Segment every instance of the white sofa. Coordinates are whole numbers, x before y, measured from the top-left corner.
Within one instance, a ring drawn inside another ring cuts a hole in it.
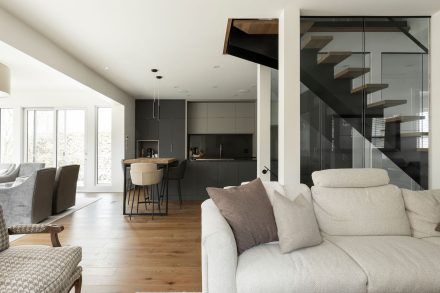
[[[408,219],[401,189],[389,184],[388,173],[379,169],[347,169],[320,171],[313,174],[314,185],[311,190],[306,186],[282,186],[274,182],[264,184],[270,199],[275,188],[286,196],[293,198],[300,192],[313,202],[317,219],[324,241],[320,245],[299,250],[286,254],[281,254],[278,243],[270,243],[251,248],[238,256],[233,232],[211,199],[202,203],[202,277],[203,293],[306,293],[310,292],[335,293],[379,292],[388,293],[399,292],[417,293],[440,292],[440,237],[427,237],[423,239],[412,237],[413,228]]]

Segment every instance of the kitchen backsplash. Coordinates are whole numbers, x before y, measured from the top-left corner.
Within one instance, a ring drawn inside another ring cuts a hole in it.
[[[252,156],[253,139],[252,134],[195,134],[191,135],[188,135],[188,151],[195,148],[204,153],[203,158],[216,158],[220,157],[220,144],[222,151],[222,158],[251,158]]]

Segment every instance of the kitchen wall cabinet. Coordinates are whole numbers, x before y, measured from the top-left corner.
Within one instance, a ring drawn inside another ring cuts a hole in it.
[[[153,100],[136,100],[136,124],[135,126],[136,140],[159,140],[159,157],[174,157],[180,160],[185,158],[185,149],[186,133],[185,129],[186,121],[185,116],[186,110],[186,104],[185,100],[164,100],[153,102]],[[156,118],[153,118],[153,113]]]
[[[188,134],[255,134],[255,128],[256,116],[255,111],[255,103],[251,102],[243,102],[239,103],[229,102],[190,102],[188,105]]]

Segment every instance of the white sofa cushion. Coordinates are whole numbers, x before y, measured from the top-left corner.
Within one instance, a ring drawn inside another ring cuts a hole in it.
[[[312,194],[314,203],[315,213],[322,233],[330,235],[411,235],[410,227],[406,213],[403,200],[400,189],[393,185],[385,185],[385,186],[365,188],[344,188],[312,187]]]
[[[440,246],[440,237],[425,237],[427,238],[422,238],[423,240],[436,245]]]
[[[368,277],[368,293],[416,293],[429,293],[440,292],[440,247],[416,238],[403,236],[368,236],[362,237],[339,236],[335,237],[329,237],[328,240],[342,249],[361,267]]]
[[[278,182],[274,181],[263,181],[262,183],[271,202],[273,205],[273,200],[275,191],[284,196],[285,196],[291,200],[294,200],[301,193],[307,200],[311,202],[311,190],[307,185],[303,184],[292,184],[282,185]]]
[[[358,187],[356,188],[364,187],[368,187],[381,186],[389,184],[390,180],[387,171],[382,169],[366,168],[354,168],[352,169],[332,169],[313,172],[312,175],[313,182],[315,186],[326,187]]]
[[[313,247],[302,249],[286,254],[281,254],[278,243],[270,243],[251,248],[239,256],[236,278],[237,280],[237,293],[266,293],[270,292],[283,293],[301,292],[302,293],[355,293],[360,292],[365,293],[367,281],[365,274],[355,262],[340,249],[325,240],[321,245]]]
[[[273,209],[278,232],[279,245],[282,253],[288,253],[298,249],[317,245],[321,243],[322,239],[314,212],[313,205],[301,194],[294,199],[293,201],[280,194],[276,191],[274,196],[273,205]]]
[[[421,238],[435,236],[440,236],[440,232],[435,231],[436,226],[440,223],[440,190],[417,191],[413,191],[402,188],[402,192],[406,209],[411,227],[412,232],[414,237]]]

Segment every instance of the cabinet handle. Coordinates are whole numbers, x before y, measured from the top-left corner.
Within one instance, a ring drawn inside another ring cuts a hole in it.
[[[173,143],[172,145],[171,143],[170,148],[171,153],[173,153]]]
[[[157,117],[159,121],[160,119],[160,102],[158,102],[158,117]]]
[[[153,100],[153,119],[157,118],[156,117],[155,112],[155,100]]]

